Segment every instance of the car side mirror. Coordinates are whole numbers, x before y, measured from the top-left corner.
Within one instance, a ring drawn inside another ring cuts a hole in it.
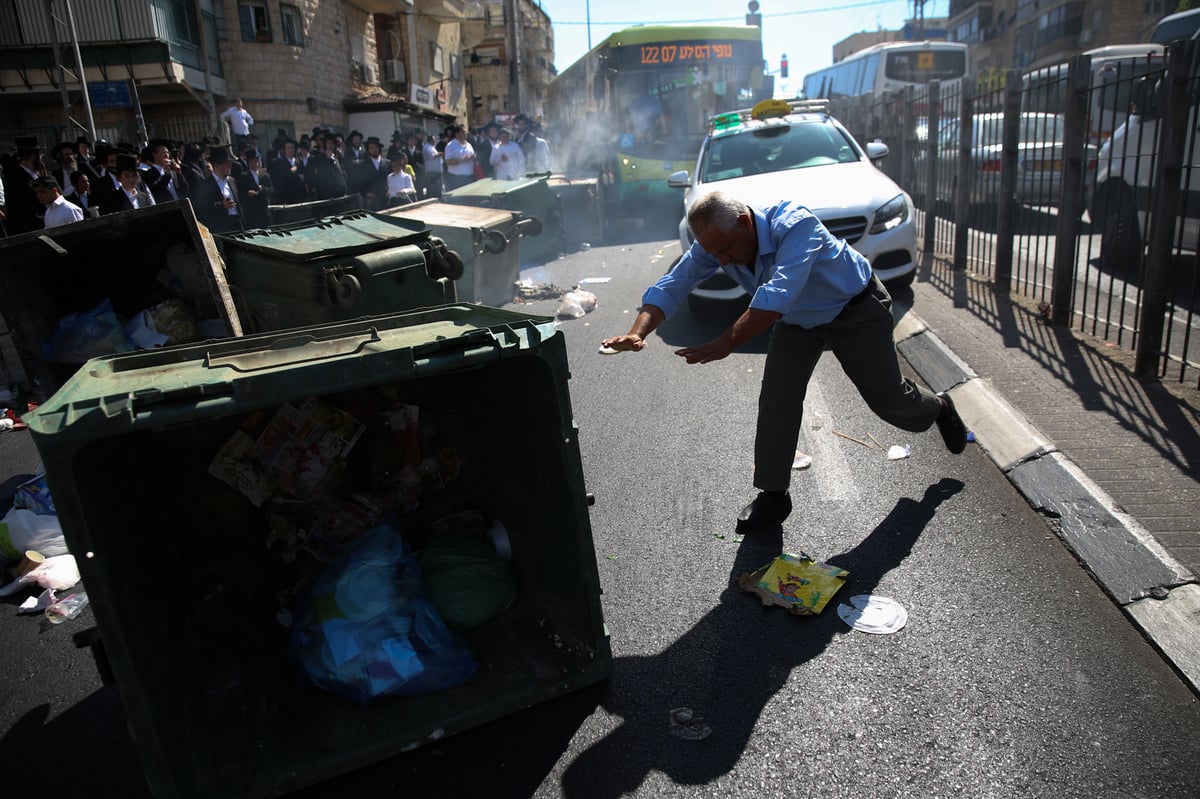
[[[868,157],[872,162],[876,162],[886,157],[889,153],[889,148],[884,142],[878,141],[873,141],[866,144],[866,152]]]
[[[688,170],[681,170],[672,173],[668,176],[667,181],[668,186],[672,188],[686,188],[690,187],[691,183]]]

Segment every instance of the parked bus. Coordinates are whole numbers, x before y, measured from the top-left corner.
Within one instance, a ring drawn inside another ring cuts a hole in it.
[[[608,219],[643,218],[648,210],[667,207],[674,213],[679,203],[679,191],[667,187],[667,175],[695,162],[711,116],[751,105],[773,94],[773,80],[765,75],[759,26],[683,25],[648,25],[615,32],[558,75],[548,87],[547,107],[555,156],[569,176],[599,176]]]
[[[965,43],[924,41],[920,42],[890,42],[877,44],[855,53],[837,63],[804,76],[803,90],[805,99],[828,99],[833,100],[869,97],[881,98],[885,92],[898,92],[911,85],[924,85],[935,79],[941,82],[944,94],[954,94],[946,89],[960,83],[969,73],[968,47]]]
[[[1101,146],[1128,117],[1131,87],[1138,77],[1162,71],[1164,61],[1164,46],[1144,43],[1101,47],[1082,53],[1091,57],[1087,119],[1088,143]],[[1067,76],[1068,64],[1063,63],[1031,71],[1022,76],[1022,109],[1028,112],[1061,113],[1066,106],[1068,93]]]

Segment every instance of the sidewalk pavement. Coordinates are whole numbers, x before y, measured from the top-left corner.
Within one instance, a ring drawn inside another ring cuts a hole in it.
[[[1195,689],[1200,692],[1200,487],[1200,395],[1193,376],[1188,384],[1140,379],[1132,373],[1133,352],[1075,330],[1046,324],[1032,301],[1022,297],[1000,298],[983,276],[954,272],[947,260],[925,258],[912,289],[911,301],[902,290],[894,300],[902,313],[895,334],[899,351],[931,389],[948,392],[982,449],[1057,532],[1104,589]]]

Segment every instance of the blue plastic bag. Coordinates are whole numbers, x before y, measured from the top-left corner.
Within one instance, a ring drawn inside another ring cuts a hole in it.
[[[328,567],[296,609],[291,633],[290,652],[308,682],[363,704],[385,695],[410,695],[440,691],[466,681],[476,672],[477,664],[465,641],[448,629],[429,600],[423,595],[419,565],[409,552],[395,523],[386,521],[364,533],[340,559]]]
[[[43,354],[48,361],[58,363],[81,364],[94,357],[134,351],[136,348],[114,310],[110,300],[106,299],[90,311],[68,314],[60,320],[50,341],[43,345]]]

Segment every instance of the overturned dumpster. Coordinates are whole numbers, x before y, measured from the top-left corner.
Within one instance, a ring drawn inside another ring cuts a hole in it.
[[[27,418],[57,498],[66,543],[76,553],[96,618],[97,660],[118,687],[148,783],[158,797],[274,797],[606,679],[611,669],[563,340],[552,320],[474,305],[451,305],[292,331],[95,359]],[[170,601],[148,600],[145,579],[169,571]],[[135,474],[136,501],[114,502]]]
[[[89,358],[99,355],[241,335],[242,329],[212,234],[196,220],[189,201],[181,200],[0,239],[0,309],[13,336],[18,363],[6,364],[19,389],[47,397]]]

